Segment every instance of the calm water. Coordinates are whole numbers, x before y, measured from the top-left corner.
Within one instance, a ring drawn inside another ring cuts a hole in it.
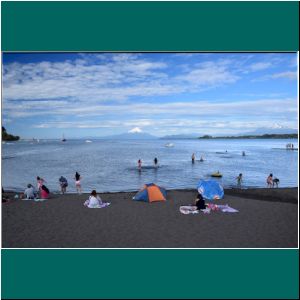
[[[298,186],[298,151],[285,151],[285,145],[291,142],[298,148],[298,140],[174,140],[170,141],[164,140],[132,141],[97,140],[87,144],[84,140],[70,140],[66,142],[40,140],[40,143],[25,141],[2,144],[2,184],[4,189],[21,190],[29,183],[36,185],[35,179],[37,175],[45,179],[47,187],[53,192],[59,190],[58,179],[61,175],[65,176],[69,182],[68,192],[75,192],[75,187],[73,178],[76,170],[81,174],[83,191],[88,192],[95,188],[98,192],[110,191],[127,191],[139,189],[144,183],[154,182],[167,188],[195,188],[199,178],[209,178],[210,174],[218,170],[223,174],[223,178],[218,180],[227,188],[235,185],[235,178],[239,173],[243,173],[245,187],[265,187],[266,177],[271,172],[280,179],[280,187],[293,187]],[[191,156],[194,151],[198,160],[201,154],[206,161],[191,163]],[[140,157],[145,167],[141,172],[137,172],[137,161]],[[152,168],[154,156],[158,158],[160,167],[156,169]],[[169,142],[173,143],[175,147],[169,148],[164,146]],[[246,152],[246,156],[242,156],[242,151]],[[226,152],[225,154],[215,152]]]

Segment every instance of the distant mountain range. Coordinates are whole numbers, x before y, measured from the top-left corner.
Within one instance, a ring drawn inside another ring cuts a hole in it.
[[[204,135],[199,133],[183,134],[167,135],[162,137],[158,137],[149,133],[144,132],[128,132],[120,134],[112,135],[100,137],[87,136],[83,138],[90,139],[102,139],[125,140],[141,140],[162,139],[166,140],[179,139],[196,139]],[[258,136],[268,134],[278,134],[276,135],[285,134],[298,134],[298,130],[294,129],[286,128],[259,128],[254,131],[252,131],[236,134],[230,134],[214,135],[214,137],[226,137],[230,136],[234,137],[243,136]]]
[[[285,128],[259,128],[253,131],[249,132],[247,132],[243,133],[243,135],[255,135],[272,134],[297,134],[298,132],[298,130],[297,129]]]

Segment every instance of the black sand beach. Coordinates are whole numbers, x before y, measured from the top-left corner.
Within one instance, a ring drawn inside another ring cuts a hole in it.
[[[221,204],[228,204],[232,207],[238,209],[238,213],[211,212],[211,214],[182,215],[179,211],[179,207],[193,202],[196,195],[196,191],[186,190],[176,190],[168,191],[167,201],[150,203],[132,201],[132,196],[136,193],[112,193],[100,194],[103,201],[111,202],[111,206],[101,209],[90,209],[83,206],[83,202],[87,199],[88,195],[69,194],[65,195],[52,195],[52,199],[42,202],[15,200],[2,204],[2,248],[9,248],[279,248],[298,247],[298,188],[225,190],[225,198],[214,203]],[[11,194],[6,194],[13,198]]]

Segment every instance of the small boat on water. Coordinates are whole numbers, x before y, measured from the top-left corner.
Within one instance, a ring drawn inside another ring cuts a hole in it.
[[[165,143],[165,147],[170,147],[168,148],[173,147],[174,147],[174,144],[172,143],[167,143],[166,145]]]
[[[211,177],[215,177],[220,178],[223,176],[219,171],[215,173],[213,173],[212,172]]]
[[[84,142],[88,143],[92,143],[92,141],[91,140],[87,140]]]
[[[66,140],[64,136],[64,133],[61,140],[62,142],[66,142]]]

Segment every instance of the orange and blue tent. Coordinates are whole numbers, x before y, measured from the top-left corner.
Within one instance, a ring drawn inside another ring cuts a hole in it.
[[[133,197],[133,200],[139,201],[150,202],[160,201],[164,201],[166,200],[166,196],[167,194],[165,189],[156,185],[157,184],[151,183],[149,184],[145,184],[143,188]]]

